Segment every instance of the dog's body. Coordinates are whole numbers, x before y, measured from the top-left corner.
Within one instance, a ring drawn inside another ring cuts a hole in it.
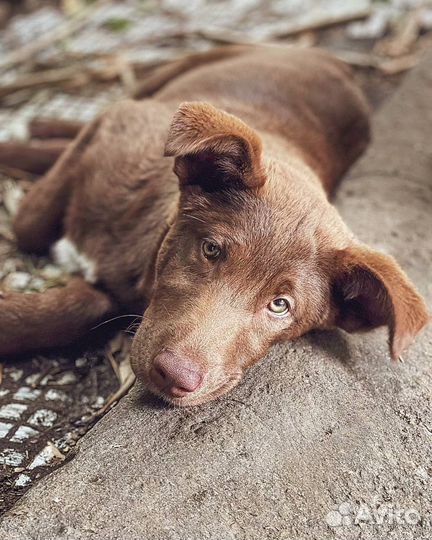
[[[339,178],[366,147],[369,135],[367,108],[345,65],[320,51],[290,49],[244,50],[213,64],[198,66],[166,83],[150,100],[121,102],[84,129],[48,173],[25,198],[14,224],[20,248],[41,253],[51,247],[54,258],[68,270],[82,274],[65,288],[36,295],[6,294],[1,301],[0,353],[12,353],[68,343],[99,322],[118,313],[148,310],[132,350],[134,367],[154,391],[179,404],[199,403],[222,393],[237,382],[243,369],[264,355],[272,342],[296,337],[315,327],[341,326],[351,331],[389,324],[393,357],[397,355],[427,321],[424,303],[392,260],[358,245],[327,199]],[[257,303],[267,307],[266,316],[251,307]],[[285,304],[291,313],[280,314]],[[269,305],[273,319],[267,320]]]

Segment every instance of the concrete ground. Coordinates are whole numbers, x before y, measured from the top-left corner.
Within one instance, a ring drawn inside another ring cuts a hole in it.
[[[293,343],[274,348],[265,360],[251,370],[242,385],[223,399],[199,408],[184,410],[163,407],[137,387],[82,440],[77,457],[33,487],[5,517],[0,526],[0,539],[87,538],[217,539],[308,538],[430,538],[432,534],[432,471],[431,454],[432,432],[432,334],[430,326],[398,364],[388,359],[385,330],[357,337],[335,332],[315,334]],[[336,203],[348,223],[361,239],[396,256],[430,303],[432,298],[431,279],[432,243],[432,189],[432,51],[376,116],[374,124],[375,139],[367,155],[358,164],[341,187]]]

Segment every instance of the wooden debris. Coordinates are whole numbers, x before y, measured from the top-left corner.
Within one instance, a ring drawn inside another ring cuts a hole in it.
[[[107,345],[105,349],[105,353],[118,380],[121,386],[132,372],[129,355],[131,343],[131,339],[122,332],[119,332]]]
[[[115,404],[124,396],[125,396],[133,385],[136,379],[135,374],[131,371],[127,377],[117,391],[110,396],[104,406],[95,413],[95,417],[99,417],[103,415]]]
[[[417,9],[409,12],[397,23],[396,28],[392,37],[379,41],[375,46],[374,51],[379,54],[392,57],[399,57],[410,53],[419,36],[420,32],[419,12]]]
[[[71,67],[41,71],[32,73],[21,77],[12,83],[0,86],[0,99],[16,92],[28,89],[43,88],[48,86],[55,87],[55,86],[80,88],[85,86],[92,82],[109,82],[121,78],[124,65],[108,63],[104,68],[96,68],[77,64]]]
[[[70,20],[59,26],[56,30],[49,32],[49,34],[38,39],[34,42],[4,56],[0,61],[0,70],[6,70],[33,59],[38,53],[46,49],[56,43],[68,37],[82,28],[83,21],[87,18],[102,5],[108,2],[105,0],[97,0],[84,7],[73,16]]]
[[[106,353],[106,357],[107,357],[114,372],[118,380],[120,381],[119,367],[116,361],[113,353],[109,350],[107,350]]]
[[[333,54],[345,62],[349,64],[354,67],[367,68],[379,69],[380,60],[378,56],[376,55],[354,51],[334,51]]]
[[[204,29],[196,32],[197,37],[205,39],[221,45],[239,45],[252,44],[253,40],[249,37],[243,33],[226,30],[216,30]]]
[[[419,60],[419,55],[417,54],[406,55],[399,58],[389,59],[380,57],[374,54],[362,53],[351,51],[338,51],[334,53],[338,58],[355,67],[375,69],[380,71],[386,75],[394,75],[409,70],[417,64]]]
[[[380,63],[379,68],[381,71],[387,75],[394,75],[408,70],[412,68],[418,64],[419,60],[419,54],[411,54],[388,60],[385,60]]]
[[[130,355],[131,339],[121,331],[106,345],[105,353],[119,382],[119,389],[110,396],[109,396],[104,406],[94,413],[95,418],[102,416],[129,391],[135,381],[135,375],[132,370],[130,363]]]
[[[260,41],[265,41],[269,39],[285,38],[291,36],[295,36],[301,33],[322,29],[341,24],[365,18],[371,14],[371,7],[369,2],[358,1],[360,2],[348,2],[335,9],[326,10],[321,7],[295,17],[285,18],[280,24],[273,28],[270,25],[268,31],[258,37],[234,31],[229,31],[217,28],[213,30],[208,29],[200,30],[196,33],[204,38],[218,43],[233,44],[243,44],[252,40],[255,42]]]
[[[78,78],[81,80],[81,84],[85,85],[88,81],[88,77],[82,71],[80,72],[75,68],[62,68],[64,69],[49,70],[31,73],[18,78],[17,80],[11,83],[0,86],[0,98],[4,97],[19,91],[52,85],[56,85],[60,83],[66,82],[74,78]]]
[[[132,63],[128,61],[127,57],[123,55],[118,55],[116,58],[116,62],[118,70],[118,74],[126,92],[129,96],[133,96],[135,94],[137,87],[137,82],[135,72]]]
[[[185,55],[176,58],[171,61],[153,69],[140,83],[137,90],[134,95],[135,98],[142,98],[150,96],[172,79],[179,75],[188,71],[202,64],[207,64],[225,58],[236,56],[243,51],[249,50],[254,45],[245,43],[240,46],[224,47],[219,47],[211,50],[185,54]]]

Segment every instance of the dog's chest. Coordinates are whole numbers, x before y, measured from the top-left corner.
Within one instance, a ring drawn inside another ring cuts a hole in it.
[[[85,254],[79,251],[74,243],[65,236],[54,244],[51,252],[55,262],[59,266],[68,273],[73,274],[81,274],[86,281],[90,283],[95,283],[98,279],[96,262]]]

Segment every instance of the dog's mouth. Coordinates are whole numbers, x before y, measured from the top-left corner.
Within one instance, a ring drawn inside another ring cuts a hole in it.
[[[135,349],[133,345],[131,352],[131,363],[134,373],[150,392],[172,406],[181,407],[197,406],[211,401],[232,390],[241,380],[243,373],[242,367],[235,365],[227,366],[213,358],[213,367],[207,367],[202,363],[188,363],[187,357],[180,357],[172,351],[175,351],[167,346],[153,347],[151,351],[148,342],[146,348],[136,347],[135,339]],[[177,346],[175,350],[179,350]]]
[[[176,407],[189,407],[201,405],[214,400],[227,393],[235,387],[241,379],[242,373],[238,372],[223,376],[222,381],[215,381],[212,385],[204,386],[198,391],[193,393],[180,391],[181,389],[173,395],[165,392],[163,388],[158,388],[153,384],[148,376],[144,377],[144,382],[147,388],[155,395],[159,397],[169,404]]]

